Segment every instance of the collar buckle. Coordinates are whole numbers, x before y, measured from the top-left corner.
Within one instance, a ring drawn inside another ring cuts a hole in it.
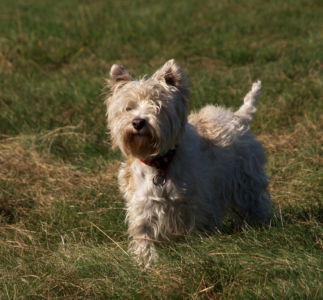
[[[156,157],[149,160],[141,160],[143,163],[158,170],[158,174],[153,177],[153,183],[157,186],[163,186],[165,185],[167,178],[166,180],[167,171],[172,160],[176,152],[176,149],[170,149],[165,155],[159,156]]]

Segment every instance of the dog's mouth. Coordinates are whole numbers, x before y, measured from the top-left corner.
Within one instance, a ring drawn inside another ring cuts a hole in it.
[[[154,135],[151,131],[146,129],[138,131],[133,129],[129,129],[125,134],[124,137],[124,144],[126,153],[135,157],[142,159],[144,159],[150,156],[156,152],[157,146],[156,139]]]
[[[141,137],[145,138],[145,137],[149,138],[151,135],[148,130],[140,130],[140,131],[133,129],[131,129],[129,133],[129,134],[134,136],[135,137]]]

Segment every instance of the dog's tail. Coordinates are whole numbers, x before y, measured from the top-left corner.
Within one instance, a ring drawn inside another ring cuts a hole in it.
[[[244,98],[244,104],[233,114],[240,117],[245,120],[250,121],[252,120],[253,116],[257,110],[256,107],[256,103],[260,95],[261,87],[261,81],[257,80],[259,81],[253,83],[251,90],[248,92]]]

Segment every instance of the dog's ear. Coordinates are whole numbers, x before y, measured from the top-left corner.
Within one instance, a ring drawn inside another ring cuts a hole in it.
[[[120,86],[125,83],[132,80],[132,77],[125,67],[121,65],[115,64],[113,64],[110,70],[110,75],[107,81],[107,84],[109,88],[113,91],[118,86]]]
[[[167,61],[162,67],[153,74],[152,78],[158,81],[165,82],[167,85],[177,87],[185,97],[188,96],[187,78],[184,72],[174,59],[170,59],[172,60]]]

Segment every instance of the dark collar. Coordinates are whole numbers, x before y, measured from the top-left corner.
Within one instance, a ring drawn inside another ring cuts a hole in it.
[[[158,170],[157,176],[156,174],[153,179],[153,183],[156,185],[164,185],[166,182],[166,174],[169,166],[176,152],[176,149],[171,149],[164,155],[155,157],[151,159],[147,160],[139,160],[145,164]]]

